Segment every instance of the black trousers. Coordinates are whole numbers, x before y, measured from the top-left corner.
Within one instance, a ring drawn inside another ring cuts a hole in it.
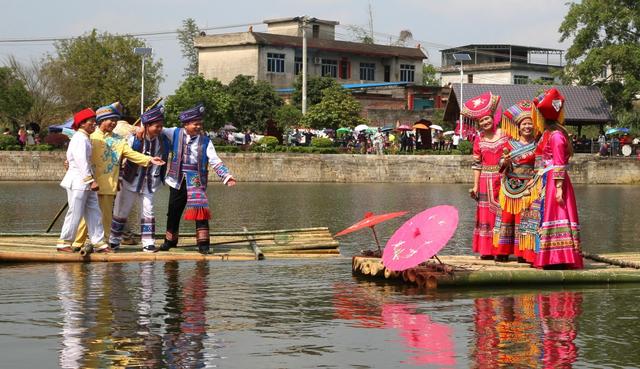
[[[168,206],[167,220],[165,240],[173,246],[177,244],[179,236],[179,229],[181,218],[187,203],[187,185],[183,179],[179,191],[170,186],[170,194]],[[196,220],[196,239],[198,245],[209,245],[209,220]]]

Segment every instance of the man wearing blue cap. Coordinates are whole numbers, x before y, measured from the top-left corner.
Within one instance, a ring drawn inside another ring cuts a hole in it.
[[[155,247],[155,219],[153,203],[154,194],[160,187],[165,179],[166,165],[151,165],[146,168],[128,160],[125,164],[123,172],[120,191],[116,195],[109,241],[111,248],[117,250],[122,242],[123,233],[127,219],[134,205],[140,205],[141,240],[144,252],[155,252],[159,250]],[[145,112],[141,117],[141,121],[144,128],[143,134],[139,137],[131,134],[127,140],[132,149],[139,153],[155,157],[160,157],[166,163],[170,149],[170,141],[162,133],[164,122],[164,107],[156,107]]]
[[[122,157],[137,164],[144,166],[165,164],[161,158],[144,155],[131,149],[127,142],[118,136],[114,136],[112,132],[121,116],[122,105],[118,102],[99,108],[96,112],[97,128],[90,136],[92,148],[91,162],[95,167],[96,182],[99,186],[98,195],[98,200],[102,215],[102,221],[105,236],[110,233],[114,201],[118,186],[120,165]],[[84,220],[80,224],[73,244],[74,248],[82,247],[87,239],[87,229]]]
[[[209,225],[210,213],[206,193],[209,165],[222,182],[229,187],[233,186],[237,183],[216,153],[214,146],[208,136],[203,134],[203,117],[205,109],[201,103],[194,107],[180,113],[179,118],[183,126],[182,128],[172,128],[164,129],[161,133],[171,141],[171,159],[168,164],[165,182],[170,188],[165,240],[160,250],[165,251],[177,246],[178,241],[180,218],[184,212],[184,220],[196,220],[196,237],[199,253],[208,254],[210,249]]]

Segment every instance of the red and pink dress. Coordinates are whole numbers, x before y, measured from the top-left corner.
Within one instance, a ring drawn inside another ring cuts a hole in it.
[[[583,269],[583,261],[580,250],[579,223],[577,206],[574,191],[566,169],[570,155],[568,148],[569,142],[563,132],[557,131],[545,131],[538,148],[545,171],[542,177],[541,204],[541,222],[539,232],[539,242],[536,249],[535,267],[540,268],[550,265],[564,264],[567,269]],[[556,179],[563,179],[562,190],[563,205],[556,200]]]
[[[505,250],[494,249],[493,244],[493,233],[496,219],[496,215],[500,210],[498,199],[500,188],[501,175],[499,172],[499,162],[502,155],[504,146],[508,141],[508,137],[499,133],[498,138],[494,141],[487,141],[482,134],[474,140],[473,151],[474,162],[472,169],[481,171],[478,187],[477,199],[476,220],[473,236],[473,252],[483,255],[507,255],[512,252],[501,253]]]

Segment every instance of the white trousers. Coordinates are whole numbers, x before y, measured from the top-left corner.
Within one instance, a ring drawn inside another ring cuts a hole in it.
[[[74,241],[80,221],[84,216],[87,226],[90,241],[94,246],[104,241],[104,230],[102,222],[102,216],[98,201],[97,192],[93,191],[78,190],[72,189],[66,189],[67,193],[67,197],[68,209],[61,232],[60,239],[70,243]]]
[[[155,226],[155,221],[153,203],[153,193],[141,193],[130,191],[126,189],[121,189],[116,196],[114,207],[112,227],[111,233],[109,239],[110,243],[120,245],[122,238],[122,231],[118,231],[114,232],[114,223],[125,220],[125,222],[134,205],[138,204],[140,209],[141,223],[141,239],[143,246],[154,245],[153,233]]]

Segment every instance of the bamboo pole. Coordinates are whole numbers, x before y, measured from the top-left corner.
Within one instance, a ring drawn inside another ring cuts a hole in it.
[[[246,237],[250,244],[255,255],[256,260],[262,260],[264,259],[264,255],[260,248],[258,246],[255,240],[255,236],[253,235],[247,235]],[[246,227],[242,227],[245,232],[248,232],[248,229]]]
[[[619,259],[615,259],[608,255],[599,255],[595,254],[583,253],[584,257],[595,261],[607,263],[613,265],[624,267],[628,267],[638,269],[640,269],[640,263],[638,263],[628,260]],[[619,256],[625,256],[621,255]]]

